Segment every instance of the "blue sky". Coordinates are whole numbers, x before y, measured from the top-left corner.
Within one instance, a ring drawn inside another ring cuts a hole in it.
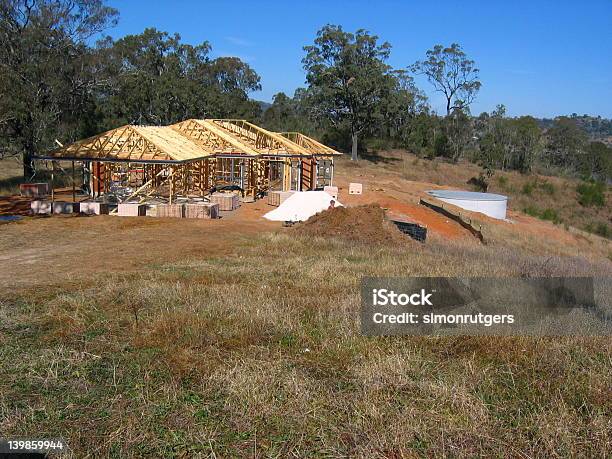
[[[184,41],[193,44],[209,41],[213,47],[212,56],[236,55],[250,64],[261,75],[262,91],[251,96],[269,102],[275,93],[282,91],[291,96],[297,87],[304,85],[305,74],[302,68],[303,46],[312,43],[319,28],[328,23],[341,25],[347,30],[366,29],[392,44],[390,64],[398,68],[405,67],[424,57],[426,50],[437,44],[459,43],[480,68],[483,86],[471,110],[474,114],[493,110],[498,103],[504,103],[512,116],[526,114],[542,117],[551,117],[563,114],[584,113],[612,118],[612,0],[506,1],[338,1],[216,1],[178,0],[172,1],[110,0],[109,4],[121,11],[119,25],[107,32],[115,38],[140,32],[146,27],[154,27],[171,33],[178,32]],[[425,80],[417,79],[417,85],[430,96],[432,107],[443,114],[443,104]]]

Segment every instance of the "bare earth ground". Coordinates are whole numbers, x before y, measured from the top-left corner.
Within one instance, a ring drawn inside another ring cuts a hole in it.
[[[217,221],[113,217],[30,217],[0,226],[0,433],[66,438],[74,457],[356,457],[373,458],[434,457],[604,457],[612,448],[612,344],[608,338],[457,337],[453,338],[367,338],[358,333],[359,282],[362,276],[466,276],[611,275],[610,241],[511,211],[509,223],[473,215],[483,223],[486,246],[456,223],[418,205],[419,195],[434,184],[407,180],[407,172],[391,163],[353,165],[342,159],[335,171],[341,202],[350,206],[373,202],[429,227],[429,241],[376,244],[305,235],[260,218],[270,208],[263,200],[243,207]],[[349,181],[364,182],[365,194],[355,197],[346,195]]]
[[[65,281],[74,282],[91,278],[92,274],[104,272],[123,272],[141,269],[152,263],[171,262],[189,257],[202,258],[226,255],[234,251],[234,239],[276,229],[281,225],[258,217],[269,209],[264,200],[246,205],[216,221],[103,216],[89,217],[59,216],[29,218],[25,220],[0,226],[0,263],[11,269],[1,269],[0,274],[0,290],[49,284],[60,284]]]

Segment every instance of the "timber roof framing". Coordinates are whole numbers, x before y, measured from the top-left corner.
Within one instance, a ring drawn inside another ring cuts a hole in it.
[[[323,154],[336,155],[340,153],[327,146],[313,139],[298,132],[283,132],[279,134],[288,139],[294,143],[307,150],[311,154]]]
[[[196,143],[206,149],[218,154],[243,154],[256,156],[260,153],[247,144],[242,142],[208,120],[189,119],[171,126],[177,131],[193,140]]]
[[[288,139],[279,134],[268,131],[245,120],[221,119],[212,119],[211,122],[225,130],[257,150],[260,154],[269,155],[312,155]]]
[[[340,153],[314,140],[299,133],[273,133],[244,120],[209,119],[203,120],[191,119],[164,127],[126,125],[54,150],[42,155],[35,155],[37,159],[151,162],[187,162],[217,156],[285,157],[291,156],[335,155]]]
[[[140,126],[126,125],[54,150],[38,157],[42,159],[103,160],[110,160],[144,162],[173,162],[189,160],[210,156],[212,152],[207,152],[185,137],[165,127]]]

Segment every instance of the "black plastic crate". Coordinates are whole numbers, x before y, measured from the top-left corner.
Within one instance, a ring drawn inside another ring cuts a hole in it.
[[[413,223],[392,220],[392,221],[402,233],[406,234],[412,238],[420,242],[425,242],[427,235],[427,228],[421,226],[417,224]]]

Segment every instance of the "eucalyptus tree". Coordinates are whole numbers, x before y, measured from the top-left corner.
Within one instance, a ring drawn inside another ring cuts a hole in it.
[[[339,130],[348,129],[351,137],[351,160],[358,160],[358,138],[374,126],[381,104],[384,104],[395,85],[390,66],[386,64],[391,46],[388,42],[379,43],[378,37],[361,28],[354,33],[345,32],[340,25],[325,25],[317,34],[314,44],[303,47],[306,54],[302,61],[306,74],[306,80],[308,84],[308,99],[311,109],[311,116],[320,123],[329,124],[334,128]]]
[[[116,22],[118,11],[105,5],[102,0],[0,0],[0,114],[0,146],[1,156],[22,154],[24,166],[24,176],[28,177],[32,175],[31,155],[53,146],[55,137],[71,137],[77,135],[83,122],[83,113],[90,109],[93,89],[97,83],[91,71],[94,67],[87,41]]]
[[[260,89],[259,77],[249,65],[234,57],[209,58],[211,47],[207,41],[197,45],[184,44],[178,34],[171,35],[153,28],[148,28],[139,34],[126,36],[114,42],[107,42],[100,50],[106,62],[107,84],[101,99],[101,107],[106,115],[106,122],[108,128],[127,123],[160,125],[169,124],[188,118],[242,117],[252,118],[258,114],[258,104],[248,99],[248,92]]]
[[[436,91],[442,93],[446,100],[446,111],[447,117],[457,110],[465,111],[474,100],[481,86],[479,78],[479,69],[475,67],[475,62],[468,57],[459,44],[454,43],[447,47],[436,45],[426,53],[427,59],[414,63],[411,68],[413,72],[425,75]]]

